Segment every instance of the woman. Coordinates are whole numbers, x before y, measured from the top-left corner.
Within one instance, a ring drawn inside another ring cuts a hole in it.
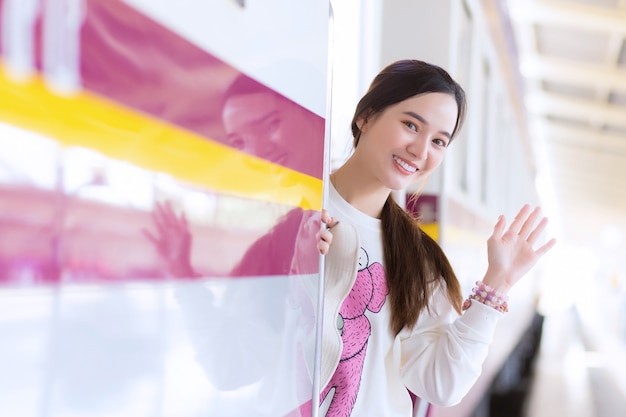
[[[488,241],[488,268],[469,298],[463,303],[460,285],[446,257],[437,243],[420,230],[418,223],[392,199],[391,192],[425,180],[441,163],[449,146],[463,123],[466,103],[463,90],[442,68],[416,60],[403,60],[390,64],[378,74],[357,106],[352,122],[354,151],[347,161],[330,176],[329,206],[321,218],[327,225],[320,233],[319,252],[327,254],[325,274],[326,278],[320,407],[321,416],[411,416],[411,394],[444,407],[460,402],[478,377],[498,320],[507,311],[506,292],[556,243],[553,239],[538,248],[533,249],[548,222],[539,209],[523,206],[507,229],[504,216],[500,216]]]

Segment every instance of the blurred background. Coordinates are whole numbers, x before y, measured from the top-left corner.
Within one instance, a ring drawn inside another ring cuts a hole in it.
[[[417,203],[401,192],[396,197],[423,218],[423,228],[444,247],[467,294],[486,266],[486,240],[500,213],[510,219],[524,203],[540,205],[551,222],[543,239],[556,237],[559,243],[511,292],[511,311],[501,320],[480,379],[461,403],[451,408],[430,407],[429,417],[622,417],[626,411],[626,167],[626,0],[615,0],[214,0],[210,2],[154,0],[0,0],[0,417],[301,416],[315,389],[315,357],[320,274],[315,244],[304,225],[322,209],[327,172],[340,165],[351,152],[350,120],[358,100],[380,68],[400,58],[421,59],[444,67],[466,89],[470,110],[464,127]],[[243,105],[240,97],[252,94],[263,99]]]

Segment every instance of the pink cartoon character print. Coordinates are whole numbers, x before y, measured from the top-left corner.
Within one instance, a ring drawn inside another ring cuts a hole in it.
[[[388,291],[383,266],[376,261],[369,266],[369,258],[367,252],[361,247],[358,270],[356,280],[350,292],[339,311],[338,324],[343,344],[342,354],[337,369],[328,384],[320,395],[320,403],[322,403],[331,390],[335,389],[326,417],[341,417],[350,416],[358,394],[368,342],[371,332],[371,324],[365,315],[366,309],[377,314],[384,304]]]

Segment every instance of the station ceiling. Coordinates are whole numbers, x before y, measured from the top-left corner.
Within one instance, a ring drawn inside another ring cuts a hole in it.
[[[566,242],[592,248],[602,254],[620,258],[623,269],[626,254],[626,0],[508,0],[503,3],[508,13],[523,90],[523,99],[538,176],[546,180],[548,197],[552,205],[552,216]]]

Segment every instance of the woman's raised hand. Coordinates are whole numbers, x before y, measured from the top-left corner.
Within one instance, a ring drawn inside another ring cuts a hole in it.
[[[507,229],[505,217],[501,215],[496,223],[492,234],[487,241],[488,257],[488,270],[482,282],[494,288],[505,293],[529,271],[545,253],[555,245],[556,240],[552,239],[535,249],[534,248],[547,225],[548,219],[542,215],[541,209],[538,207],[533,210],[526,204],[519,211]]]

